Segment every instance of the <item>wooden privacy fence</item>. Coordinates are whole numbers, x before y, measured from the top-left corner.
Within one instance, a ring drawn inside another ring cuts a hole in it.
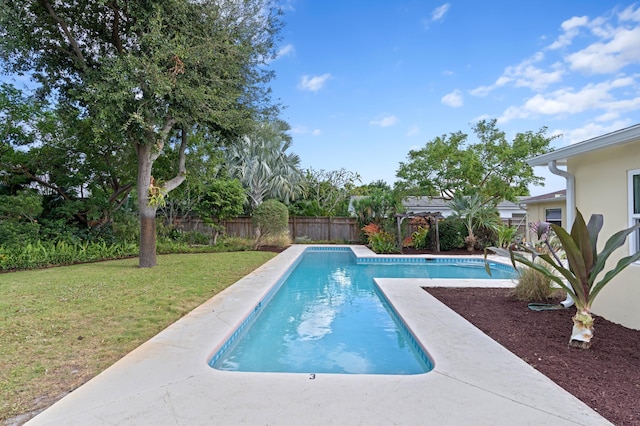
[[[361,238],[356,218],[346,217],[307,217],[291,216],[289,219],[289,233],[292,239],[301,238],[307,239],[313,241],[327,241],[351,243],[360,242]],[[254,236],[254,230],[251,218],[242,216],[228,221],[224,221],[225,233],[228,236],[250,238]],[[184,217],[177,220],[177,225],[181,228],[187,231],[196,231],[204,233],[210,233],[210,228],[197,217]]]
[[[349,217],[308,217],[290,216],[289,221],[289,232],[292,239],[303,238],[313,241],[327,241],[351,243],[362,243],[361,235],[356,219]],[[251,217],[244,216],[223,222],[226,235],[247,238],[253,238],[254,232]],[[184,217],[176,219],[176,225],[187,231],[196,231],[209,234],[212,230],[197,217]],[[524,235],[526,231],[526,225],[521,220],[509,219],[502,219],[505,224],[518,227],[518,233]],[[405,237],[415,231],[414,227],[408,226]]]

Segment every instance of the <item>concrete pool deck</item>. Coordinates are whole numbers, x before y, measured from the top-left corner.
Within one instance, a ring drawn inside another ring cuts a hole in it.
[[[416,375],[349,375],[273,373],[247,373],[215,370],[207,365],[208,359],[252,310],[307,246],[294,245],[194,310],[124,357],[106,370],[29,421],[28,425],[322,425],[407,425],[422,424],[445,425],[606,425],[611,423],[469,323],[423,290],[422,286],[478,286],[511,287],[511,280],[393,279],[377,279],[378,285],[418,340],[422,342],[436,365],[432,372]],[[358,257],[376,256],[364,246],[352,246]]]

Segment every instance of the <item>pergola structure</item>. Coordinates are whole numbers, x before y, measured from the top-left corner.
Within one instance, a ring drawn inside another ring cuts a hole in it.
[[[428,221],[430,228],[434,222],[435,224],[435,251],[440,252],[439,232],[438,221],[445,218],[440,212],[423,212],[417,213],[409,212],[407,213],[397,214],[395,215],[397,223],[398,237],[400,250],[402,250],[402,244],[403,240],[401,224],[407,218],[414,219],[412,218],[420,217],[424,218]]]

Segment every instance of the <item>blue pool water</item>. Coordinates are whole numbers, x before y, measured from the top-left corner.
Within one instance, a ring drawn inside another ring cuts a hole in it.
[[[357,260],[350,249],[321,250],[312,248],[306,250],[299,260],[233,335],[210,360],[210,365],[217,369],[234,371],[363,374],[420,374],[432,369],[432,362],[376,287],[373,278],[489,278],[482,261],[458,263],[422,259],[374,258]],[[492,270],[493,278],[514,278],[513,269],[496,265]]]

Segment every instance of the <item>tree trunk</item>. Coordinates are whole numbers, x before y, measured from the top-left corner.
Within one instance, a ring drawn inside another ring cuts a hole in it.
[[[475,235],[471,234],[469,236],[465,237],[465,244],[468,252],[473,252],[475,248],[475,245],[477,241]]]
[[[140,217],[140,241],[139,268],[148,268],[156,266],[156,213],[157,207],[149,205],[149,188],[151,184],[151,178],[152,162],[150,156],[152,145],[138,145],[138,169],[137,184],[138,206]]]
[[[575,315],[572,319],[573,323],[572,333],[569,346],[584,349],[590,348],[593,335],[593,324],[594,320],[588,308],[581,309],[578,309]]]
[[[177,187],[185,180],[186,172],[186,150],[188,139],[186,131],[182,128],[181,143],[179,150],[178,175],[163,184],[162,188],[155,186],[152,176],[152,168],[155,161],[162,152],[166,140],[176,122],[174,118],[168,118],[160,133],[149,139],[153,143],[137,144],[138,168],[137,183],[138,205],[140,217],[140,244],[139,267],[144,268],[156,266],[156,213],[164,195]],[[160,196],[160,201],[157,199],[150,203],[150,189],[153,189],[153,193]]]

